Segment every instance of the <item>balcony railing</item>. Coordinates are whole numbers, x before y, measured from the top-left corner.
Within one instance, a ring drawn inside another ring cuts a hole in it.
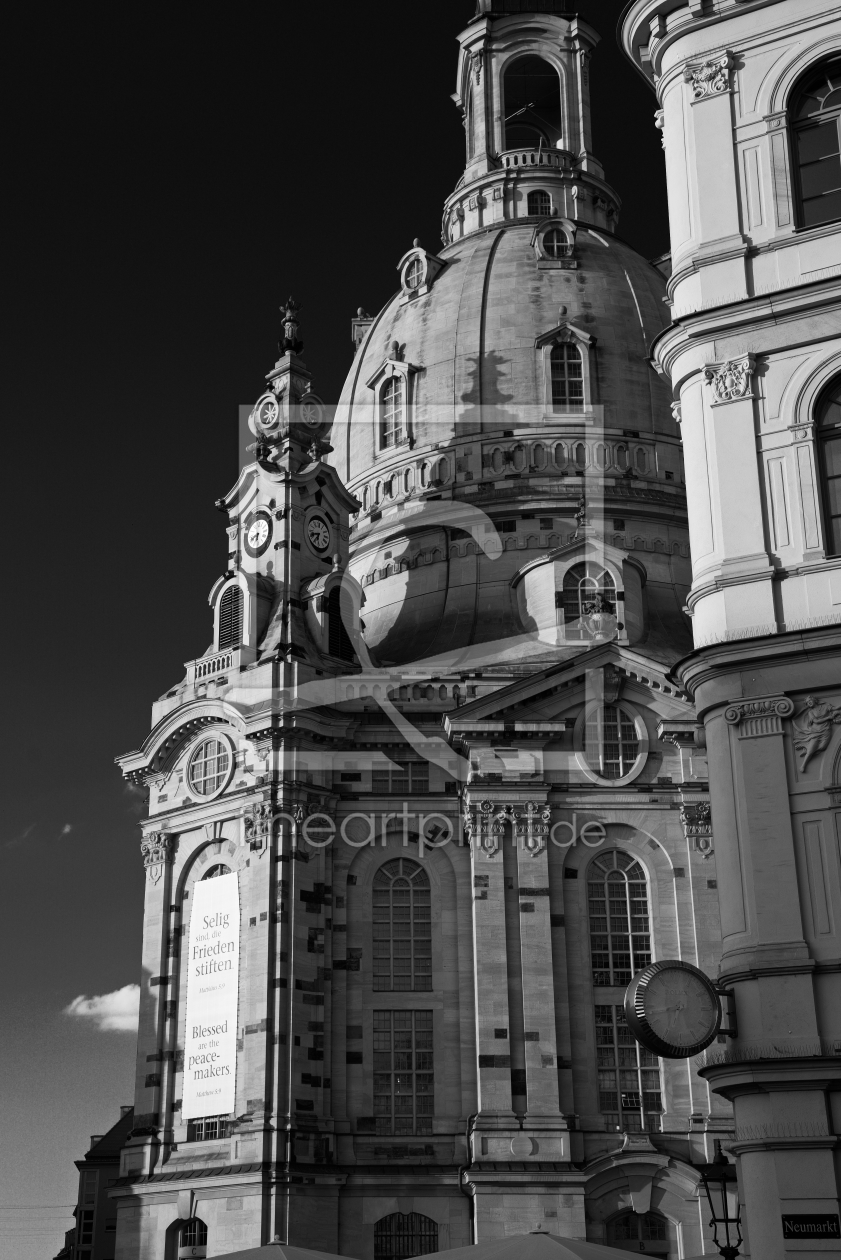
[[[562,170],[568,168],[571,154],[564,150],[543,149],[529,147],[509,150],[499,154],[499,160],[502,166],[506,168],[541,167]]]

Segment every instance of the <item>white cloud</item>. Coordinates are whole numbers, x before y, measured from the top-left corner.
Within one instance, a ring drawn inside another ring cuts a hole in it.
[[[107,994],[90,997],[82,995],[75,998],[64,1010],[65,1015],[92,1022],[99,1031],[136,1032],[138,1025],[140,987],[136,984],[130,984]]]

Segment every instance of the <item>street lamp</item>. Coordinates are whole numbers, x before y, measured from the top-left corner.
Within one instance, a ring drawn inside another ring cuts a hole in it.
[[[740,1224],[740,1208],[737,1191],[735,1197],[735,1213],[729,1212],[728,1187],[734,1188],[737,1178],[735,1166],[731,1165],[721,1150],[721,1141],[715,1140],[715,1157],[712,1163],[703,1165],[698,1168],[710,1208],[714,1242],[724,1260],[735,1260],[740,1254],[739,1249],[742,1239]],[[719,1241],[719,1231],[723,1227],[724,1241]]]

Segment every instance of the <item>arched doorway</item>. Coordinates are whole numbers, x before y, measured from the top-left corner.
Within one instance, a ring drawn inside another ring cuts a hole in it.
[[[404,1260],[438,1251],[438,1224],[430,1218],[418,1213],[403,1214],[398,1212],[385,1217],[375,1224],[375,1260]]]

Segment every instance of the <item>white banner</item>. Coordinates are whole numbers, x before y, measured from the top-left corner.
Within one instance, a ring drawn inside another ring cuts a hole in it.
[[[193,887],[187,977],[182,1118],[188,1119],[227,1114],[235,1110],[236,1056],[240,943],[240,917],[238,875],[233,873],[197,882]]]

